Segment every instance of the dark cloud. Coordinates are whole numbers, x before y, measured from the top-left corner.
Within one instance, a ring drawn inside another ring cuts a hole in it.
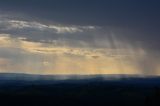
[[[158,70],[160,49],[160,30],[159,32],[160,26],[160,0],[0,0],[0,34],[4,36],[9,36],[9,38],[15,40],[20,39],[20,41],[27,41],[33,43],[40,43],[45,45],[45,46],[49,45],[55,47],[70,47],[74,49],[79,48],[96,49],[102,49],[107,50],[114,49],[114,53],[110,53],[107,55],[101,51],[100,52],[106,56],[114,58],[118,58],[119,56],[122,60],[127,57],[128,62],[130,57],[134,61],[137,67],[142,70],[146,70],[145,73],[151,73],[151,70]],[[7,49],[8,51],[1,47],[1,52],[0,57],[5,58],[10,58],[14,57],[13,60],[22,61],[25,59],[24,54],[18,55],[16,51]],[[89,56],[97,60],[102,56],[92,55]],[[43,53],[47,49],[41,48],[43,50],[36,50]],[[68,52],[78,52],[73,50],[72,50]],[[135,61],[132,57],[133,53],[135,58]],[[123,51],[127,53],[120,53]],[[36,61],[43,61],[41,59]],[[136,54],[140,56],[136,57]],[[31,58],[33,56],[27,56]],[[119,51],[120,48],[122,51]],[[144,56],[140,55],[143,54]]]
[[[157,24],[157,20],[159,19],[160,15],[159,10],[159,6],[160,2],[157,0],[140,0],[142,1],[136,0],[133,1],[129,0],[120,0],[122,1],[116,0],[111,0],[113,1],[105,0],[100,0],[102,1],[97,0],[91,1],[92,0],[85,1],[87,0],[70,0],[66,1],[62,0],[30,0],[26,1],[16,0],[12,1],[8,0],[1,0],[0,4],[1,8],[9,11],[18,12],[22,12],[36,17],[45,19],[50,20],[71,24],[92,24],[105,25],[134,26],[140,25],[143,26],[147,24],[145,23],[154,24],[152,23]]]
[[[24,15],[24,17],[20,16],[23,20],[33,21],[37,20],[43,23],[50,23],[54,24],[55,23],[67,25],[79,25],[84,26],[89,25],[105,27],[111,28],[104,33],[99,33],[99,37],[95,37],[96,39],[101,38],[108,38],[108,33],[112,32],[116,33],[115,36],[119,39],[124,39],[134,45],[138,44],[135,42],[141,42],[141,45],[146,46],[149,48],[155,48],[159,49],[159,43],[160,36],[159,38],[160,30],[159,32],[160,24],[160,11],[159,13],[160,7],[160,1],[156,0],[140,0],[142,1],[136,0],[133,1],[129,0],[111,0],[113,1],[105,0],[100,0],[102,1],[96,0],[66,0],[68,1],[60,0],[26,0],[28,1],[16,0],[13,1],[9,0],[0,0],[0,11],[5,12],[13,13],[12,17],[17,17],[13,15],[20,14]],[[17,32],[21,35],[22,32],[24,36],[29,34],[27,33],[31,33],[38,36],[43,39],[50,39],[51,35],[53,39],[62,39],[58,37],[57,38],[57,34],[48,33],[49,31],[45,32],[37,33],[37,31],[32,29],[25,29],[22,31],[12,31],[13,34],[17,34]],[[87,33],[85,37],[79,36],[68,36],[67,39],[69,40],[74,39],[85,40],[89,40],[93,41],[94,39],[93,34]],[[31,38],[30,39],[34,39],[35,35]],[[65,38],[65,36],[62,35],[62,38]]]

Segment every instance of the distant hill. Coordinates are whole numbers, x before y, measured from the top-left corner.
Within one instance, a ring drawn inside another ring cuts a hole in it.
[[[156,76],[149,76],[143,77],[145,76],[129,75],[73,75],[34,75],[26,74],[6,73],[0,73],[0,104],[3,104],[3,106],[51,106],[55,105],[57,106],[61,105],[88,106],[88,105],[95,106],[109,105],[110,106],[121,106],[119,105],[128,106],[147,106],[151,105],[155,106],[159,103],[160,99],[160,77]]]
[[[43,82],[48,83],[62,83],[60,82],[67,83],[80,83],[97,82],[109,82],[117,84],[123,83],[124,84],[134,85],[135,84],[153,86],[159,86],[160,84],[160,76],[149,76],[131,75],[122,74],[112,75],[93,75],[40,75],[28,74],[10,73],[0,73],[0,84],[4,84],[3,83],[7,84],[7,82],[17,82],[15,83],[24,82],[31,82],[36,84],[40,83],[43,84]]]

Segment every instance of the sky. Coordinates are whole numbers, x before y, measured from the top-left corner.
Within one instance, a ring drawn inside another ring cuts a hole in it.
[[[150,75],[160,75],[160,4],[160,0],[0,0],[0,73],[18,73],[41,74],[49,74],[53,75],[58,74],[76,74],[80,75],[89,74],[127,74]]]

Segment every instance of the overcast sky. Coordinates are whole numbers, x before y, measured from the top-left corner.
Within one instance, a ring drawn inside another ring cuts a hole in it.
[[[0,3],[0,72],[40,74],[130,74],[153,75],[160,75],[160,24],[160,0],[1,0]]]

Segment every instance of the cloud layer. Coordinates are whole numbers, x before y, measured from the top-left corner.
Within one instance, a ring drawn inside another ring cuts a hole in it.
[[[130,74],[153,75],[160,75],[160,58],[159,27],[159,11],[157,11],[159,7],[155,1],[151,3],[145,0],[146,4],[142,1],[138,1],[139,6],[135,0],[131,3],[127,1],[118,1],[94,0],[93,2],[85,1],[76,1],[71,0],[67,1],[55,0],[40,0],[18,1],[20,0],[10,1],[0,1],[0,68],[0,72],[13,72],[37,74]]]

